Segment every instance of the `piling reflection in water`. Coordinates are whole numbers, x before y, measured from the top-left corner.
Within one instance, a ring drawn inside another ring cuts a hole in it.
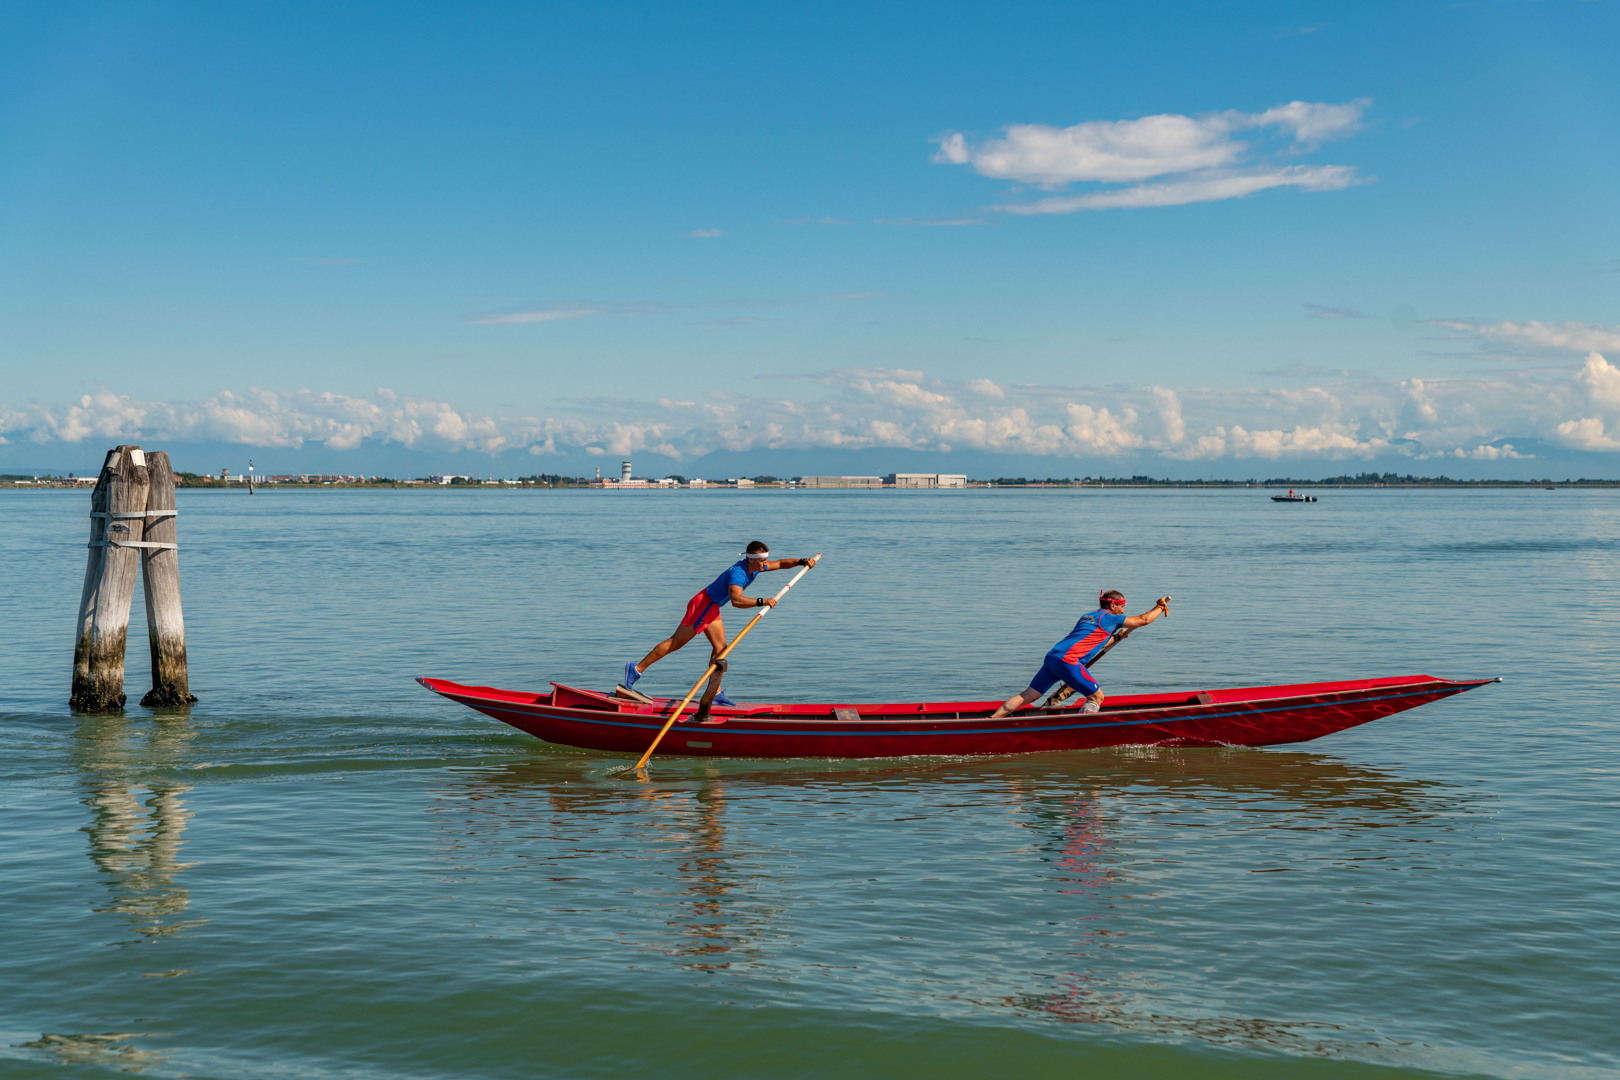
[[[204,923],[207,919],[184,917],[190,904],[190,891],[179,882],[181,873],[195,864],[180,861],[184,831],[194,814],[182,797],[192,786],[162,778],[163,766],[179,757],[192,737],[188,720],[173,718],[143,724],[115,716],[85,719],[76,732],[76,755],[86,793],[82,801],[91,811],[91,822],[82,830],[89,835],[89,857],[102,873],[113,899],[95,911],[123,915],[133,932],[146,939],[175,934]]]

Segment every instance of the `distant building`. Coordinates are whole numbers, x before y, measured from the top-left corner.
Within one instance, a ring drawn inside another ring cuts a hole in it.
[[[751,479],[747,478],[738,478],[727,481],[739,488],[751,488],[755,486],[755,482]]]
[[[887,485],[899,488],[934,488],[939,486],[937,474],[895,473],[887,475],[884,479]]]
[[[679,485],[675,480],[668,478],[650,480],[644,477],[632,477],[627,479],[614,480],[610,478],[600,481],[600,486],[605,489],[618,490],[657,488],[661,489],[678,487]]]
[[[876,476],[802,476],[799,481],[799,486],[810,488],[879,488],[883,486],[883,478]]]
[[[632,478],[632,462],[629,460],[623,460],[621,468],[621,484],[628,484]]]
[[[938,487],[943,488],[966,488],[968,485],[968,477],[964,474],[940,474],[938,477]]]

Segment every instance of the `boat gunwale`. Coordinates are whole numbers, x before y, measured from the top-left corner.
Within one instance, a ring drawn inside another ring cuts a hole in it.
[[[1027,710],[993,721],[989,716],[928,719],[939,714],[913,714],[901,717],[840,720],[834,715],[787,716],[751,713],[729,713],[722,718],[728,723],[746,722],[750,727],[726,727],[727,734],[892,735],[1010,734],[1103,727],[1182,723],[1194,719],[1212,720],[1279,711],[1292,707],[1311,708],[1425,695],[1446,687],[1456,694],[1500,679],[1450,680],[1427,676],[1400,676],[1382,680],[1364,680],[1374,684],[1355,689],[1216,702],[1146,707],[1085,714],[1073,709]],[[487,711],[475,702],[486,703],[490,710],[612,727],[658,728],[671,710],[625,711],[559,706],[539,701],[523,702],[450,692],[429,684],[434,682],[462,685],[419,676],[418,681],[428,689],[480,711]],[[1099,719],[1080,724],[1041,722],[1091,715]],[[899,723],[929,726],[907,732],[892,730]],[[1011,721],[1017,726],[989,728],[968,726],[992,723],[1004,725]],[[811,727],[816,730],[801,731],[783,730],[786,725]],[[1387,689],[1400,692],[1369,697]],[[752,729],[755,724],[770,725],[764,730]],[[608,702],[618,700],[597,694]],[[1398,680],[1423,679],[1417,683]]]

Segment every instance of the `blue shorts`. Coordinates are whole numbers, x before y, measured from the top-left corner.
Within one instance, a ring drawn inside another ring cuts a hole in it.
[[[1044,694],[1060,681],[1075,689],[1080,695],[1088,697],[1100,689],[1100,685],[1094,680],[1085,666],[1079,663],[1069,664],[1063,662],[1060,655],[1048,654],[1041,668],[1031,680],[1029,687],[1039,695]]]

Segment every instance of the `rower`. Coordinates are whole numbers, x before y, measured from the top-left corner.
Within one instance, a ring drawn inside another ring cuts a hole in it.
[[[709,639],[713,656],[718,656],[726,647],[726,637],[719,609],[728,602],[738,609],[776,606],[776,601],[773,597],[749,598],[743,591],[759,573],[800,566],[814,567],[816,558],[771,559],[767,545],[757,540],[749,543],[738,562],[729,567],[689,601],[685,614],[673,635],[659,643],[638,663],[625,663],[623,687],[628,691],[650,666],[669,653],[680,649],[701,630]],[[736,704],[720,690],[713,699],[716,704],[732,708]]]
[[[995,711],[990,719],[998,719],[1039,700],[1044,693],[1060,681],[1086,697],[1081,713],[1096,713],[1102,706],[1105,695],[1086,667],[1103,649],[1117,630],[1132,630],[1151,623],[1162,614],[1168,614],[1168,596],[1159,599],[1152,609],[1141,616],[1124,616],[1125,598],[1118,590],[1106,590],[1099,594],[1099,609],[1081,617],[1067,636],[1053,646],[1027,689],[1009,699]]]

